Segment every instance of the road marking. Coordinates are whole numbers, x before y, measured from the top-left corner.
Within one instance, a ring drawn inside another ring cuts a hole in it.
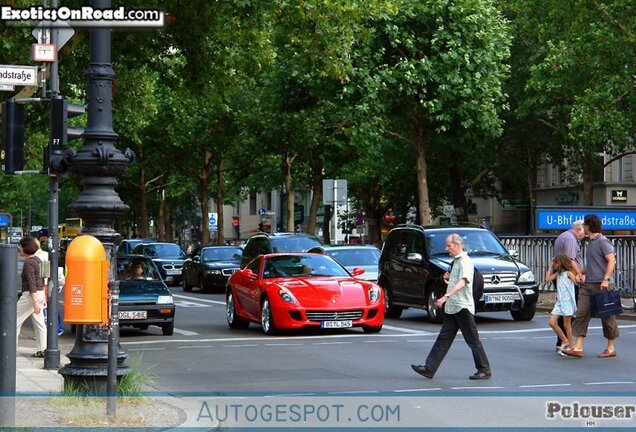
[[[257,344],[240,344],[238,345],[224,345],[221,347],[228,348],[233,348],[250,347],[257,347],[261,345]]]
[[[184,336],[194,336],[199,335],[199,333],[191,331],[175,328],[173,332]]]
[[[571,386],[571,384],[567,383],[563,383],[565,384],[551,384],[525,385],[521,385],[518,387],[523,388],[535,388],[550,387],[554,387]]]
[[[178,298],[180,298],[192,301],[196,301],[206,303],[216,304],[225,306],[225,301],[218,301],[200,298],[198,297],[193,297],[177,294],[173,294],[173,297]]]
[[[174,304],[179,307],[194,308],[192,307],[200,308],[211,307],[208,305],[193,302],[191,301],[177,300],[173,302],[175,303]]]
[[[443,389],[440,388],[428,388],[424,389],[408,389],[394,390],[394,392],[398,393],[415,392],[434,391],[438,391]]]
[[[386,329],[401,332],[413,334],[424,335],[431,335],[436,333],[431,332],[412,329],[408,328],[392,326],[388,325],[383,325],[383,329]]]
[[[135,348],[130,348],[129,351],[157,351],[166,350],[166,348],[141,348],[137,349]]]
[[[354,394],[376,394],[380,392],[378,391],[339,391],[335,392],[327,392],[327,394],[334,395]]]
[[[189,345],[191,346],[177,347],[177,349],[183,349],[206,348],[212,348],[215,346],[209,345],[195,346]]]
[[[475,386],[471,387],[451,387],[452,390],[474,390],[493,389],[502,389],[505,387],[497,386]]]
[[[304,344],[300,343],[266,343],[265,346],[301,346]]]
[[[307,396],[315,396],[318,394],[316,393],[292,393],[288,394],[281,394],[265,395],[262,397],[268,398],[287,397]]]
[[[616,385],[625,384],[634,384],[634,382],[632,381],[624,381],[622,382],[598,382],[584,383],[584,385],[611,385],[618,384]]]
[[[345,341],[341,341],[339,342],[320,342],[312,343],[312,345],[329,345],[346,344],[350,344],[353,342]]]
[[[397,343],[397,341],[393,340],[388,340],[384,339],[386,340],[366,340],[362,341],[365,343]]]

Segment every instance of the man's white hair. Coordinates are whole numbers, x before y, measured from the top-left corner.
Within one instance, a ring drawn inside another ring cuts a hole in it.
[[[577,220],[572,223],[571,228],[575,230],[580,230],[584,229],[584,221],[582,220]]]
[[[452,243],[462,246],[462,250],[463,249],[464,243],[463,239],[460,235],[456,234],[450,234],[448,237]]]

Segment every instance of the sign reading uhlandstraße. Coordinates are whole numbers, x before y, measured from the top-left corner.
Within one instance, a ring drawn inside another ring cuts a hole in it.
[[[0,65],[0,84],[6,85],[25,86],[37,86],[37,67],[35,66]]]

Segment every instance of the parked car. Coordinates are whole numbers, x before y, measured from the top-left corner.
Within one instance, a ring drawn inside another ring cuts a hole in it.
[[[350,276],[347,270],[329,256],[310,253],[263,254],[250,262],[247,267],[234,273],[228,283],[226,293],[226,313],[228,324],[231,328],[245,328],[252,322],[261,324],[264,333],[270,335],[284,329],[298,329],[308,327],[330,329],[362,327],[365,333],[375,333],[381,331],[384,319],[384,297],[379,286],[372,282],[355,278],[365,271],[356,267]]]
[[[182,285],[184,291],[191,291],[193,286],[197,286],[201,292],[205,292],[209,290],[218,290],[223,292],[229,278],[234,272],[240,268],[242,253],[242,248],[234,246],[208,246],[200,249],[190,257],[184,261],[182,272]]]
[[[153,243],[158,241],[156,239],[144,238],[136,238],[134,239],[126,239],[122,240],[120,244],[118,245],[116,255],[126,255],[131,254],[134,248],[138,245],[144,243]]]
[[[449,270],[452,259],[445,250],[445,239],[450,234],[456,233],[463,238],[465,250],[473,260],[475,266],[484,277],[484,294],[475,306],[476,312],[497,311],[509,311],[514,319],[524,321],[534,318],[538,296],[538,284],[532,271],[503,246],[497,237],[487,229],[475,224],[467,225],[463,224],[451,226],[434,226],[400,225],[390,231],[384,244],[380,258],[378,283],[383,289],[386,299],[386,317],[399,318],[404,308],[412,307],[426,309],[430,322],[441,322],[443,310],[435,306],[435,301],[446,293],[447,286],[442,277],[445,272]]]
[[[241,268],[243,268],[257,256],[271,253],[294,252],[305,252],[311,248],[322,244],[318,238],[308,233],[292,233],[288,232],[270,233],[266,233],[262,232],[250,237],[243,248],[243,254],[241,262]]]
[[[162,279],[156,266],[149,257],[137,255],[122,255],[117,257],[117,278],[120,282],[119,287],[120,292],[119,301],[119,322],[121,326],[132,326],[144,330],[153,325],[161,327],[163,335],[170,336],[174,331],[175,306],[172,294]]]
[[[340,263],[350,272],[356,267],[363,268],[366,272],[359,277],[363,279],[377,282],[378,274],[378,265],[381,252],[378,248],[372,245],[365,245],[361,244],[353,245],[346,245],[326,245],[313,247],[307,251],[311,253],[322,253],[330,256]]]
[[[178,244],[163,242],[156,242],[154,243],[142,243],[136,246],[133,250],[132,254],[144,255],[150,257],[156,264],[162,277],[167,284],[177,285],[181,283],[183,263],[186,257],[185,253]]]

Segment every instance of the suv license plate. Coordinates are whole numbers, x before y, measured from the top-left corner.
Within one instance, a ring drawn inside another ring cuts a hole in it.
[[[324,321],[321,323],[321,327],[324,328],[348,328],[352,327],[352,321],[350,320],[346,320],[344,321]]]
[[[119,311],[119,319],[146,319],[147,317],[147,311]]]
[[[513,303],[515,300],[515,295],[513,294],[487,294],[489,295],[484,295],[485,304],[486,303]]]
[[[167,270],[166,273],[168,275],[174,276],[175,275],[180,275],[181,273],[181,271],[179,270]]]

